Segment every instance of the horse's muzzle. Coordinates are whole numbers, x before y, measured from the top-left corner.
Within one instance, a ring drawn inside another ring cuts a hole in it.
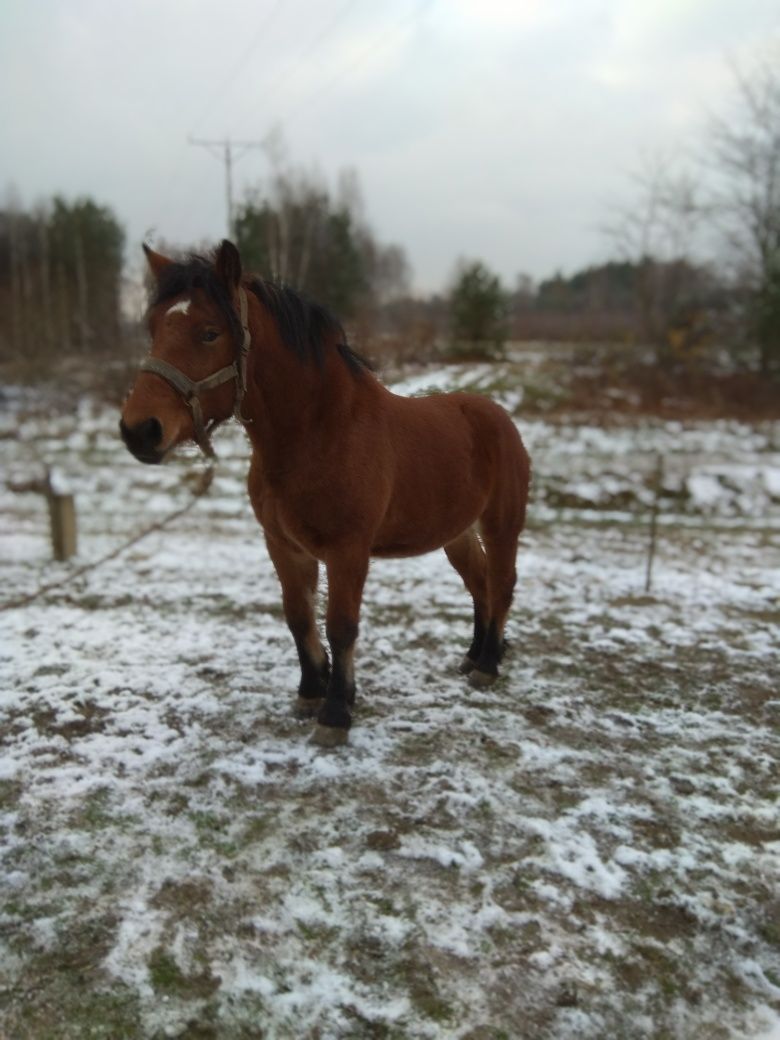
[[[127,426],[124,421],[120,419],[119,427],[122,438],[129,451],[140,461],[149,464],[159,464],[165,455],[160,449],[163,431],[160,421],[154,417],[143,421],[132,427]]]

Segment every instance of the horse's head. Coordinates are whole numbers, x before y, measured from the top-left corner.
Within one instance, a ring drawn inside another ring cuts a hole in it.
[[[246,294],[241,285],[241,263],[237,247],[225,240],[211,261],[196,257],[179,264],[143,246],[156,284],[147,316],[152,347],[124,404],[120,422],[120,434],[131,453],[143,463],[160,463],[180,442],[195,441],[206,454],[213,455],[208,435],[213,426],[227,419],[239,407],[244,387],[244,362],[249,343]]]

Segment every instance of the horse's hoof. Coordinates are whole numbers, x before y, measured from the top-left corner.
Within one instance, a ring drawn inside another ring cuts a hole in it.
[[[306,720],[315,717],[319,712],[324,702],[324,698],[308,698],[298,697],[295,703],[294,710],[295,717],[302,720]]]
[[[345,745],[348,741],[348,730],[343,728],[327,726],[321,724],[317,724],[311,737],[311,743],[324,748],[333,748]]]
[[[482,689],[488,687],[494,683],[498,677],[497,674],[488,673],[480,670],[475,666],[473,670],[469,673],[468,680],[470,685],[476,689]]]
[[[478,663],[467,655],[463,657],[463,658],[459,666],[459,670],[460,674],[467,675],[471,673],[476,667]]]

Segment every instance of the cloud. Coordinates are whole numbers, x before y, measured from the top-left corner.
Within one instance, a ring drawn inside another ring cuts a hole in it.
[[[780,21],[775,0],[528,0],[388,0],[381,4],[327,0],[285,0],[277,7],[248,0],[224,0],[218,7],[201,0],[141,0],[118,6],[91,0],[43,0],[35,4],[5,4],[0,11],[0,123],[3,127],[3,175],[17,184],[26,204],[56,192],[91,195],[114,208],[134,243],[153,224],[163,237],[184,243],[222,236],[225,227],[224,168],[204,151],[187,145],[187,135],[260,139],[280,124],[293,162],[318,165],[334,184],[339,168],[355,167],[361,176],[368,218],[383,238],[406,247],[419,284],[432,289],[446,277],[456,256],[481,254],[510,281],[521,268],[541,276],[558,264],[569,269],[598,248],[597,228],[608,200],[643,149],[672,148],[700,134],[708,110],[721,110],[732,84],[727,56],[747,53]],[[268,158],[258,150],[241,159],[234,171],[236,196],[269,174]]]

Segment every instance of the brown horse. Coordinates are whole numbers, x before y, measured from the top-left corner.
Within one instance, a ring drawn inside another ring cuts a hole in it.
[[[518,538],[524,524],[530,472],[529,458],[509,414],[485,397],[459,392],[412,399],[394,395],[377,380],[367,363],[347,346],[342,327],[327,311],[290,289],[264,280],[243,278],[238,249],[225,240],[212,259],[193,257],[178,263],[146,249],[156,286],[147,317],[153,346],[124,405],[119,429],[128,448],[143,463],[161,463],[179,443],[193,440],[211,455],[210,429],[235,414],[245,426],[253,449],[247,487],[281,585],[285,617],[296,643],[301,670],[296,710],[300,716],[317,718],[313,741],[329,747],[346,742],[355,696],[353,660],[362,594],[371,556],[404,557],[442,548],[474,600],[474,635],[461,669],[478,688],[495,680],[503,650],[503,633],[515,583]],[[331,661],[320,639],[314,611],[319,562],[326,566],[328,591],[326,631]]]

